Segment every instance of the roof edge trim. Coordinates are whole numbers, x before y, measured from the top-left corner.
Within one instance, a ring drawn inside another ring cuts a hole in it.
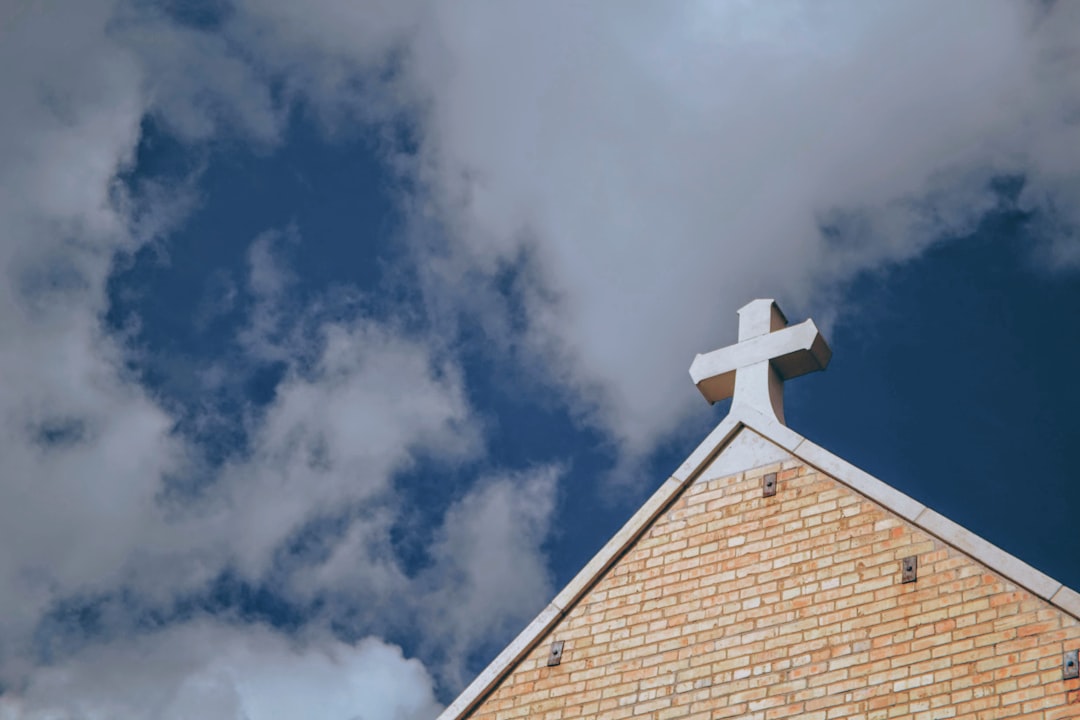
[[[920,529],[970,557],[1004,578],[1043,599],[1080,620],[1080,594],[983,538],[812,442],[800,436],[770,417],[746,408],[740,408],[738,413],[741,424],[786,448],[797,458],[827,474],[886,509],[900,516]],[[800,438],[791,448],[792,436]]]

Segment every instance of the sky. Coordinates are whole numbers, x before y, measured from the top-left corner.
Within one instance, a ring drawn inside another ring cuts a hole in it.
[[[0,720],[164,718],[402,720],[433,718],[591,557],[726,413],[703,402],[686,373],[693,356],[735,342],[738,308],[755,297],[774,297],[792,321],[814,317],[835,352],[828,370],[787,384],[786,417],[793,429],[1068,585],[1080,589],[1074,520],[1080,507],[1078,440],[1080,305],[1080,4],[1063,2],[533,3],[309,0],[0,0],[0,608]]]

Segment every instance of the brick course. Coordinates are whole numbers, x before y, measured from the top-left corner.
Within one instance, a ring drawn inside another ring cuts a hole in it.
[[[469,714],[473,720],[603,718],[705,719],[798,717],[811,719],[1080,717],[1080,680],[1062,680],[1062,652],[1080,647],[1080,621],[816,470],[794,459],[788,462],[692,484]],[[918,582],[901,584],[900,560],[909,555],[918,555]],[[774,497],[762,498],[762,475],[777,471],[780,488]],[[546,667],[550,643],[565,641],[562,664]]]

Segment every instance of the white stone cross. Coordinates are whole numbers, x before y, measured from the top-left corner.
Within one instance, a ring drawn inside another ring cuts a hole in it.
[[[690,368],[691,379],[710,404],[733,396],[732,410],[746,406],[784,422],[783,403],[783,381],[825,368],[831,357],[831,351],[813,321],[809,319],[791,327],[773,299],[756,299],[740,309],[738,343],[703,355],[697,355]]]

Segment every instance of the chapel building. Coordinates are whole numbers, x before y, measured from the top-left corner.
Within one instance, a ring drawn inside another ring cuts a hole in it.
[[[579,718],[682,720],[804,718],[809,720],[911,718],[1080,718],[1080,594],[794,432],[783,423],[783,381],[826,366],[832,353],[811,320],[790,326],[772,300],[756,300],[740,310],[739,344],[695,358],[691,378],[710,402],[733,397],[730,413],[614,537],[442,714],[438,720],[572,719]]]

